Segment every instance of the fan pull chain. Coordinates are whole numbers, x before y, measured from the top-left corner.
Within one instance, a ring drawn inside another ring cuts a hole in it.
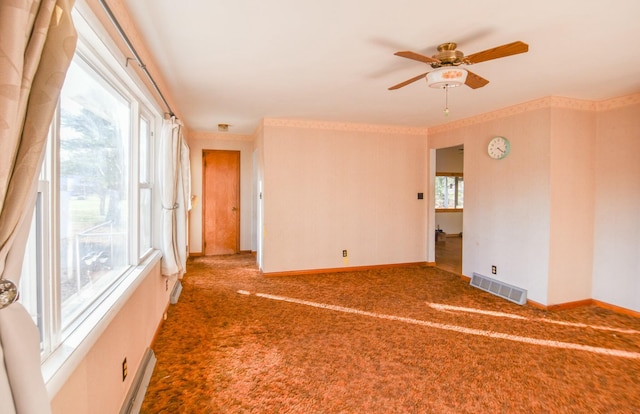
[[[445,88],[445,103],[444,116],[448,116],[449,112],[448,103],[448,89],[449,89],[448,85],[445,85],[444,90]]]

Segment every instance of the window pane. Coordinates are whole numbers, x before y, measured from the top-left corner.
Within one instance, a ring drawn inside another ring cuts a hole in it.
[[[455,208],[455,200],[456,192],[455,183],[456,185],[455,177],[446,177],[446,186],[447,186],[445,195],[446,195],[445,207],[448,208]]]
[[[150,122],[142,116],[139,119],[139,210],[139,257],[142,258],[151,248],[152,231],[151,227],[152,219],[152,210],[151,206],[152,192],[150,187],[151,175],[151,137]]]
[[[149,121],[144,118],[140,118],[139,148],[139,183],[150,183],[150,144],[150,134]]]
[[[40,350],[42,351],[44,346],[43,319],[43,304],[42,263],[43,259],[42,254],[42,220],[41,222],[43,204],[42,203],[42,193],[38,192],[37,198],[23,261],[22,271],[20,281],[20,301],[29,313],[38,328],[40,336]]]
[[[435,208],[445,208],[445,195],[446,181],[446,177],[442,176],[435,176],[435,201],[436,203]]]
[[[61,296],[62,304],[62,326],[67,326],[128,267],[127,227],[128,223],[128,148],[130,124],[130,106],[126,100],[76,55],[69,69],[61,95],[60,148],[60,188],[59,200],[60,231],[59,235]]]
[[[463,177],[459,176],[443,176],[435,176],[435,208],[440,209],[446,209],[463,208],[463,200],[464,186]]]
[[[151,198],[151,188],[141,188],[139,194],[140,212],[140,216],[139,255],[142,256],[148,252],[151,248],[151,225],[152,221]]]

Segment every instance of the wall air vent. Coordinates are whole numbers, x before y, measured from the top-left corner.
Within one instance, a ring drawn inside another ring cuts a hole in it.
[[[470,282],[470,285],[518,304],[523,306],[527,300],[527,290],[513,286],[497,280],[474,272]]]

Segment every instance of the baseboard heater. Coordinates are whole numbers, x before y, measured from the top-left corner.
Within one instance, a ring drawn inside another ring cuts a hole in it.
[[[474,272],[470,282],[470,285],[518,304],[523,305],[527,302],[527,290],[514,286],[505,283]]]
[[[138,414],[140,411],[142,403],[157,360],[153,351],[149,347],[144,356],[141,364],[137,372],[120,412],[120,414]]]
[[[182,285],[180,280],[177,280],[171,293],[170,298],[170,302],[171,304],[175,304],[177,303],[182,290]]]

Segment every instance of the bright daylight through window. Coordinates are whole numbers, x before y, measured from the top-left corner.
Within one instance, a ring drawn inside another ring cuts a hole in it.
[[[129,167],[128,147],[130,126],[130,110],[128,102],[106,83],[80,58],[76,57],[71,65],[61,94],[60,113],[59,157],[60,161],[59,192],[60,213],[59,234],[60,283],[62,306],[62,325],[64,330],[86,306],[88,297],[94,297],[105,289],[128,265],[127,248],[128,235],[127,178]]]
[[[437,173],[435,179],[435,206],[436,210],[458,210],[463,208],[464,194],[464,182],[462,174],[453,173],[449,174],[441,174]]]
[[[58,348],[69,334],[111,293],[120,280],[149,255],[153,242],[153,132],[161,118],[158,112],[149,110],[147,101],[114,57],[107,53],[104,45],[97,47],[94,33],[91,41],[87,40],[86,26],[84,33],[81,27],[78,49],[67,74],[51,129],[47,154],[43,163],[37,201],[21,279],[21,301],[31,314],[40,331],[43,361]]]

